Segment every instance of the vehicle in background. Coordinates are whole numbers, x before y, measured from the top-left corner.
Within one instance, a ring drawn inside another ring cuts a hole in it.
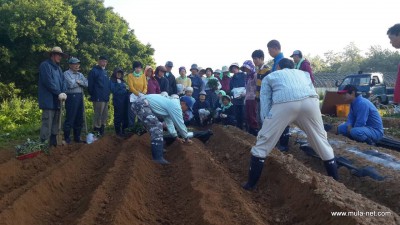
[[[358,74],[352,74],[347,76],[340,82],[337,80],[335,84],[338,88],[338,90],[343,90],[346,85],[350,84],[356,86],[358,90],[362,95],[362,96],[371,100],[376,105],[382,104],[386,104],[390,103],[393,99],[393,88],[388,88],[384,81],[384,77],[382,73],[364,73],[360,70]]]

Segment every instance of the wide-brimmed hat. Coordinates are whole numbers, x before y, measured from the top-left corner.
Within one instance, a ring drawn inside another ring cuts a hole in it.
[[[229,71],[233,68],[231,67],[235,67],[234,66],[238,68],[239,70],[240,68],[239,64],[235,62],[236,63],[232,63],[229,67]]]
[[[199,95],[203,95],[207,96],[206,92],[205,91],[201,91],[199,94]]]
[[[199,68],[198,70],[198,65],[196,64],[192,64],[190,70],[190,71],[193,70],[197,70],[198,72]]]
[[[222,71],[222,73],[229,72],[230,72],[228,67],[227,66],[223,66],[222,69],[221,73]]]
[[[56,46],[52,48],[49,53],[50,55],[53,54],[58,54],[65,58],[68,57],[68,54],[64,53],[60,47]]]
[[[246,60],[243,64],[241,68],[241,69],[243,72],[245,67],[246,68],[250,70],[251,72],[255,72],[255,67],[252,61],[250,60]]]

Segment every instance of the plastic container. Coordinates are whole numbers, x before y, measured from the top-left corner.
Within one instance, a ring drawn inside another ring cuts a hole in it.
[[[347,117],[348,113],[349,115],[350,108],[350,104],[339,104],[337,105],[336,106],[336,113],[337,117]]]
[[[26,154],[15,157],[19,160],[22,160],[36,157],[38,155],[41,153],[41,149],[40,151],[33,152]]]

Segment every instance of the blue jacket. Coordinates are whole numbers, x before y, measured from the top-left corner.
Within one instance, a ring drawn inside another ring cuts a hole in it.
[[[360,95],[359,96],[355,98],[352,102],[350,106],[350,111],[347,119],[346,124],[350,124],[353,127],[368,127],[372,128],[376,131],[377,131],[383,136],[384,132],[383,129],[383,125],[381,117],[378,111],[374,105],[369,100],[364,98]]]
[[[115,81],[110,81],[110,88],[111,92],[113,95],[113,99],[118,98],[120,98],[122,96],[126,96],[127,92],[127,86],[125,82],[123,81],[120,83],[119,83]]]
[[[245,87],[245,85],[246,75],[242,72],[240,72],[233,75],[230,81],[230,90],[231,92],[233,88],[244,87]],[[244,97],[240,97],[238,98],[233,98],[232,100],[232,104],[237,105],[244,105]]]
[[[110,91],[110,80],[107,74],[107,71],[102,69],[100,66],[96,65],[92,69],[89,74],[88,79],[88,91],[90,95],[90,101],[97,102],[107,102],[109,101]]]
[[[39,71],[38,95],[39,107],[41,109],[54,110],[59,109],[60,105],[59,103],[58,96],[61,93],[65,93],[67,89],[67,84],[64,77],[63,73],[60,67],[51,60],[49,59],[40,64]]]
[[[170,97],[173,94],[177,94],[177,90],[176,77],[171,73],[167,74],[166,72],[165,77],[167,78],[169,86],[168,84],[168,91],[167,91]]]
[[[277,66],[278,66],[280,60],[284,58],[284,57],[283,53],[279,53],[273,60],[273,62],[274,62],[272,67],[271,72],[273,72],[277,70]]]
[[[162,96],[158,94],[149,94],[144,97],[148,100],[151,109],[154,114],[159,117],[163,118],[165,123],[167,127],[168,132],[174,137],[178,136],[175,127],[178,129],[179,133],[183,138],[187,138],[187,129],[184,123],[183,117],[183,113],[180,105],[180,101],[177,99],[172,99]]]
[[[190,78],[192,83],[193,91],[192,97],[195,98],[196,102],[199,98],[199,93],[204,90],[204,83],[202,79],[197,75],[194,76],[192,75],[188,77]]]

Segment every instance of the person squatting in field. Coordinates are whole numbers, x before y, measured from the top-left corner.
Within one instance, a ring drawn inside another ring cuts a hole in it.
[[[289,124],[294,122],[306,133],[311,147],[315,150],[324,163],[328,175],[338,180],[337,166],[332,148],[328,142],[327,138],[327,134],[324,128],[321,114],[319,106],[319,97],[315,90],[309,75],[302,71],[294,69],[294,63],[290,59],[284,58],[279,61],[278,66],[278,70],[269,74],[262,81],[260,97],[261,105],[261,117],[263,121],[262,127],[258,134],[256,143],[251,150],[251,156],[248,179],[247,183],[243,185],[244,189],[249,190],[253,189],[257,183],[261,174],[264,164],[265,159],[272,150],[278,141],[282,133]]]
[[[146,95],[141,94],[136,98],[132,98],[132,106],[131,110],[134,110],[139,119],[150,134],[151,138],[151,147],[152,157],[155,162],[161,164],[170,164],[163,156],[164,143],[163,142],[163,126],[157,117],[159,117],[163,119],[167,127],[168,132],[181,143],[187,142],[188,143],[192,143],[188,136],[188,132],[183,120],[182,110],[179,99],[170,98],[157,94],[152,94]],[[182,138],[179,138],[175,127],[177,128]]]

